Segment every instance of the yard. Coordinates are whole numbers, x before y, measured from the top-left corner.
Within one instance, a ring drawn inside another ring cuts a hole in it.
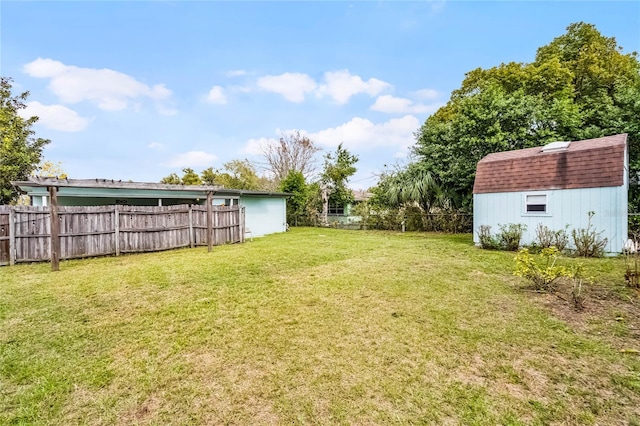
[[[541,424],[640,424],[640,356],[634,351],[640,348],[638,295],[624,289],[624,261],[620,259],[588,260],[587,269],[599,282],[584,312],[576,313],[559,298],[523,291],[520,279],[513,276],[513,253],[483,251],[472,246],[471,235],[404,234],[303,228],[237,245],[217,246],[211,254],[204,248],[62,262],[60,272],[52,273],[47,263],[0,268],[0,424]]]

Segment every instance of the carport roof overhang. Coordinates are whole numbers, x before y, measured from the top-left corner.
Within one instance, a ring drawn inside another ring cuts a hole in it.
[[[156,198],[191,199],[206,198],[209,193],[213,193],[217,197],[259,196],[266,197],[287,197],[289,193],[272,192],[250,191],[224,188],[220,186],[198,185],[173,185],[157,183],[133,182],[116,181],[107,179],[67,179],[45,178],[31,178],[27,181],[17,181],[11,182],[15,187],[29,195],[46,195],[49,187],[57,187],[59,196],[82,197]]]

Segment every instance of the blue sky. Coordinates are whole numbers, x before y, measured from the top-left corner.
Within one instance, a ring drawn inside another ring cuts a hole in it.
[[[14,92],[30,90],[28,113],[42,118],[35,128],[38,136],[52,139],[44,157],[61,164],[70,177],[154,181],[188,166],[200,171],[238,158],[261,162],[260,147],[287,131],[297,129],[311,137],[326,153],[341,143],[361,158],[351,186],[360,189],[376,184],[376,174],[387,164],[405,161],[414,133],[428,116],[447,101],[469,70],[512,61],[530,62],[538,48],[563,33],[570,23],[580,21],[592,23],[606,36],[614,36],[625,52],[640,51],[640,2],[472,2],[450,1],[397,2],[187,2],[175,1],[25,2],[1,1],[0,6],[0,74],[14,78]]]

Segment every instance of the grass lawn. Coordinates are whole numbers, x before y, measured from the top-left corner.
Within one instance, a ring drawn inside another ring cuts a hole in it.
[[[638,311],[637,296],[626,294],[625,311],[601,310],[597,319],[589,316],[589,301],[579,326],[553,313],[539,296],[522,290],[513,274],[513,253],[483,251],[472,246],[471,235],[404,234],[303,228],[237,245],[167,252],[62,262],[60,272],[51,273],[49,263],[0,268],[0,424],[521,424],[640,424],[640,357],[630,349],[638,349],[640,338],[623,313]],[[624,263],[622,259],[587,260],[587,271],[612,290],[623,285]]]

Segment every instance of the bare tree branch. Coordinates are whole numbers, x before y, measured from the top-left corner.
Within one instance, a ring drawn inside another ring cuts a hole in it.
[[[321,150],[306,136],[301,135],[299,131],[283,133],[278,141],[270,141],[260,147],[262,154],[266,162],[266,169],[272,173],[276,182],[280,182],[293,170],[299,171],[307,178],[313,175],[316,169],[316,153]]]

